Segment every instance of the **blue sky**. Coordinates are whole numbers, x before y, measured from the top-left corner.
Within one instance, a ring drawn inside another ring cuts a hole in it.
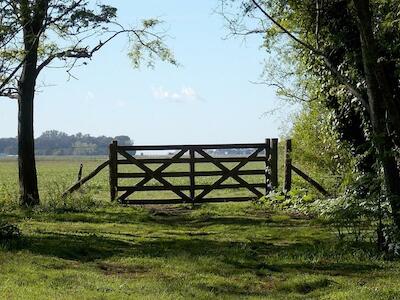
[[[245,42],[240,39],[224,39],[228,32],[224,25],[222,17],[214,13],[218,1],[212,0],[192,1],[172,0],[122,1],[104,1],[119,8],[119,21],[124,24],[134,24],[142,18],[159,17],[164,20],[170,36],[166,43],[172,48],[181,66],[177,68],[163,63],[157,63],[154,70],[141,69],[134,70],[127,55],[126,40],[122,38],[109,45],[86,66],[72,71],[79,80],[68,80],[65,71],[57,69],[46,69],[39,79],[41,85],[46,84],[38,90],[35,106],[35,131],[37,136],[46,130],[55,129],[71,134],[79,132],[95,135],[128,135],[138,144],[191,143],[260,142],[266,137],[274,137],[279,135],[279,129],[282,124],[278,116],[263,117],[263,113],[274,109],[280,105],[272,89],[262,85],[255,85],[250,81],[257,81],[263,68],[264,51],[258,48],[262,42],[260,38],[251,38]],[[15,102],[4,98],[0,98],[0,137],[17,136],[17,107]]]

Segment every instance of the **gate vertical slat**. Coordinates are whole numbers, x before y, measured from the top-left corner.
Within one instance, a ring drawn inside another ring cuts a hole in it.
[[[277,138],[273,138],[271,144],[271,181],[272,189],[275,190],[277,189],[278,185],[278,140]]]
[[[117,177],[118,168],[117,153],[118,142],[117,141],[113,141],[109,146],[109,177],[110,193],[111,201],[115,201],[115,200],[117,196],[117,186],[118,182]]]
[[[193,205],[195,202],[195,151],[194,149],[190,149],[189,154],[190,152],[190,197],[192,200]]]
[[[270,184],[271,176],[271,160],[270,162],[271,156],[270,158],[271,152],[271,141],[268,137],[265,142],[266,146],[265,144],[265,195],[266,195],[270,192],[271,188]]]

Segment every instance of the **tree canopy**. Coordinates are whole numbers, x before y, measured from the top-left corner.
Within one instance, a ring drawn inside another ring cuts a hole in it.
[[[17,82],[28,53],[36,48],[38,59],[36,71],[36,77],[47,66],[52,63],[59,62],[69,73],[77,63],[78,59],[91,59],[93,55],[116,37],[123,35],[127,38],[131,47],[129,53],[135,67],[139,67],[144,62],[152,67],[156,58],[160,58],[165,61],[176,63],[172,54],[164,43],[165,31],[160,28],[161,21],[157,19],[148,19],[143,21],[135,27],[125,27],[117,21],[117,9],[101,2],[78,0],[73,1],[61,0],[12,1],[1,1],[0,6],[0,96],[16,97],[17,89]]]

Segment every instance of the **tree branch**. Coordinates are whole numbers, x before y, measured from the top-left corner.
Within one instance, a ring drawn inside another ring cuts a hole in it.
[[[54,24],[60,20],[65,16],[72,11],[77,7],[83,2],[83,0],[79,0],[75,2],[71,4],[72,5],[56,18],[54,19],[48,19],[45,24],[46,27],[52,24]]]
[[[91,58],[96,52],[100,50],[107,44],[115,38],[120,35],[126,33],[128,34],[131,33],[135,35],[139,43],[153,53],[157,54],[157,51],[152,48],[151,46],[142,39],[141,34],[148,34],[153,36],[158,39],[160,39],[160,37],[152,33],[142,30],[122,29],[116,32],[115,32],[108,38],[104,42],[100,41],[96,46],[91,49],[85,48],[79,48],[76,46],[70,49],[55,53],[51,55],[40,64],[37,68],[36,76],[38,76],[42,69],[51,63],[54,59],[73,58],[77,59],[84,58]]]
[[[100,41],[94,48],[90,50],[87,48],[77,48],[77,46],[74,47],[70,49],[55,53],[51,55],[46,59],[37,67],[36,76],[38,76],[42,69],[51,63],[54,59],[59,58],[77,58],[75,59],[84,58],[91,58],[95,52],[99,51],[101,48],[113,39],[119,35],[123,33],[127,33],[133,30],[122,30],[115,33],[106,40],[103,42]]]
[[[370,112],[369,102],[363,97],[361,93],[353,84],[349,82],[347,78],[343,76],[326,55],[321,51],[317,49],[311,45],[293,35],[290,31],[283,26],[277,21],[264,9],[261,6],[256,0],[251,0],[255,7],[261,11],[269,20],[286,34],[294,41],[309,50],[315,55],[321,58],[326,66],[333,74],[341,84],[343,84],[352,95],[361,101],[361,103],[368,113]]]
[[[0,97],[6,97],[12,99],[18,99],[18,90],[15,88],[6,88],[2,90],[0,90]]]
[[[315,27],[316,45],[317,49],[319,49],[319,41],[320,23],[320,17],[321,7],[320,0],[316,0],[316,23]]]
[[[24,64],[26,60],[26,55],[24,58],[18,65],[11,73],[2,83],[0,86],[0,90],[2,90],[9,82],[15,75],[23,65]]]

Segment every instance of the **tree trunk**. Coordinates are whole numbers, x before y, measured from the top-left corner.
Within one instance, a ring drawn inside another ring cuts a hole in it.
[[[371,14],[368,0],[354,0],[354,4],[358,19],[358,24],[360,35],[365,76],[367,84],[368,97],[370,108],[370,117],[373,129],[373,142],[378,154],[378,158],[383,170],[385,190],[391,206],[393,220],[396,226],[400,229],[400,176],[399,171],[394,153],[394,144],[387,129],[389,124],[387,117],[388,106],[392,101],[394,95],[388,93],[391,89],[387,84],[387,80],[382,80],[382,74],[378,65],[378,53],[372,29]],[[384,99],[388,97],[392,99]]]
[[[20,197],[21,205],[28,206],[39,204],[39,195],[37,181],[37,176],[34,149],[34,140],[33,119],[34,109],[33,111],[34,91],[35,81],[30,71],[31,67],[29,66],[25,66],[19,84],[18,115],[18,157],[19,175]]]
[[[38,189],[35,157],[34,136],[34,104],[35,88],[37,75],[38,49],[39,41],[38,34],[39,30],[35,30],[33,22],[24,21],[25,26],[23,32],[24,36],[25,54],[26,55],[21,75],[18,84],[18,159],[19,173],[20,201],[21,205],[30,207],[39,204],[40,201]]]

